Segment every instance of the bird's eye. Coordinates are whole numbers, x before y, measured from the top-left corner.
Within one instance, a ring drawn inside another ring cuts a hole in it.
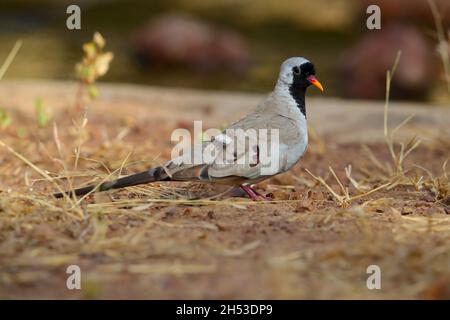
[[[299,75],[300,73],[300,69],[296,66],[294,67],[293,68],[293,72],[295,75]]]

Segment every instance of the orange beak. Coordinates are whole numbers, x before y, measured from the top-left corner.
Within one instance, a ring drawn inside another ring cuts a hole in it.
[[[324,89],[321,83],[317,80],[315,76],[311,75],[312,76],[308,76],[307,79],[309,82],[323,92],[324,90]]]

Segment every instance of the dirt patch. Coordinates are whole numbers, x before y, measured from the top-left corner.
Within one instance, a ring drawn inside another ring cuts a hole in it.
[[[450,199],[448,174],[442,166],[449,156],[450,139],[449,135],[432,135],[406,158],[399,173],[384,142],[341,142],[331,132],[318,134],[317,126],[313,126],[311,142],[306,155],[292,171],[259,184],[258,190],[272,196],[273,202],[252,202],[234,190],[193,184],[159,183],[91,196],[78,203],[54,199],[48,195],[56,190],[54,183],[42,177],[31,167],[2,147],[0,155],[0,298],[184,298],[202,299],[317,298],[450,298]],[[169,158],[172,145],[169,140],[172,130],[179,127],[191,128],[191,122],[169,117],[164,111],[146,116],[137,116],[124,98],[121,111],[90,107],[87,125],[79,131],[82,115],[71,112],[69,104],[53,112],[55,125],[37,129],[33,113],[10,109],[15,122],[1,132],[1,140],[38,167],[62,187],[105,179],[110,175],[133,173],[162,163]],[[323,178],[335,192],[341,194],[339,183],[328,170],[331,165],[351,197],[390,183],[377,191],[342,204],[322,185],[303,169]],[[82,291],[69,291],[66,287],[66,267],[72,264],[80,265],[82,272]],[[369,290],[366,285],[368,265],[377,265],[381,268],[382,290]],[[213,125],[223,121],[214,105],[197,110]],[[78,165],[74,166],[76,150],[81,145]],[[350,165],[352,169],[349,176],[344,169]]]

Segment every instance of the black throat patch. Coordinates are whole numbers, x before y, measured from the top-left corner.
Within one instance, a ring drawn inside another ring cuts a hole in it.
[[[306,113],[305,96],[307,87],[311,84],[308,82],[307,77],[311,75],[315,75],[314,65],[309,62],[305,62],[300,67],[294,66],[292,70],[293,76],[293,83],[289,86],[289,91],[296,103],[298,108],[305,117],[306,119]]]
[[[306,87],[301,86],[300,83],[296,83],[296,76],[294,76],[294,80],[293,84],[290,85],[289,90],[290,93],[297,105],[297,106],[301,112],[305,117],[306,119],[306,110],[305,101]]]

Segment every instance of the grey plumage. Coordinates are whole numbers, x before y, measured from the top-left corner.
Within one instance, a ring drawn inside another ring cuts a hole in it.
[[[307,127],[304,97],[307,87],[312,84],[322,90],[322,86],[314,76],[315,72],[314,67],[308,60],[298,57],[287,59],[282,65],[276,85],[272,93],[257,106],[256,110],[240,120],[232,124],[228,129],[241,129],[245,131],[253,128],[259,136],[259,129],[278,130],[279,135],[278,156],[276,167],[276,171],[263,174],[263,168],[268,165],[260,162],[252,163],[239,160],[251,158],[255,151],[245,146],[238,150],[234,144],[228,142],[227,130],[210,141],[202,143],[201,153],[207,148],[215,151],[216,156],[212,161],[194,164],[190,160],[187,164],[182,157],[175,158],[160,167],[153,168],[147,171],[104,183],[99,186],[90,186],[72,191],[78,196],[94,191],[103,191],[159,181],[194,181],[242,186],[251,198],[255,200],[255,196],[262,196],[245,187],[290,169],[301,157],[305,151],[308,143]],[[219,161],[227,153],[234,154],[232,161]],[[64,194],[58,193],[54,197],[61,198]]]

